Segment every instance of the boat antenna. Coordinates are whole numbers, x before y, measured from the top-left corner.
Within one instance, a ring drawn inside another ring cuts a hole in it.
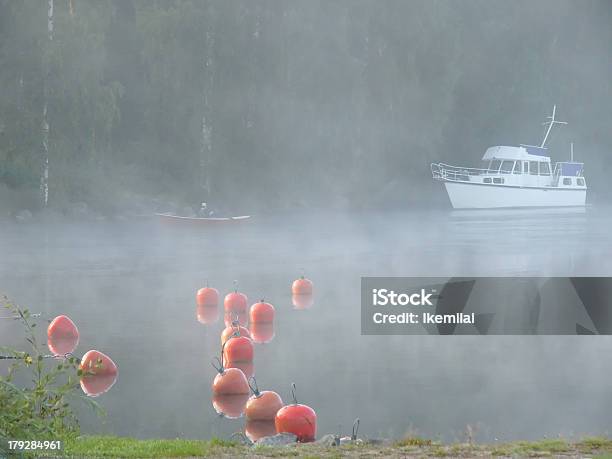
[[[556,105],[554,105],[553,108],[552,115],[547,117],[549,120],[542,124],[546,126],[548,126],[547,130],[541,145],[540,148],[544,148],[547,140],[551,131],[553,125],[556,124],[563,124],[565,125],[569,123],[562,121],[558,121],[555,119],[556,111]]]
[[[570,162],[573,162],[574,160],[574,143],[572,142],[570,142]]]

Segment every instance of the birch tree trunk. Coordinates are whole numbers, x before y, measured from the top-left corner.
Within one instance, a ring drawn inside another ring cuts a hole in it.
[[[43,159],[43,170],[41,178],[41,189],[43,200],[43,205],[45,209],[48,205],[49,195],[49,131],[50,129],[48,117],[48,85],[49,69],[48,56],[44,60],[44,67],[43,96],[44,100],[43,111],[42,134],[43,134],[42,145],[44,158]],[[54,29],[53,18],[54,0],[48,0],[48,34],[49,42],[52,42]]]
[[[214,51],[215,37],[213,8],[211,4],[209,8],[209,14],[206,35],[206,44],[204,60],[204,72],[203,113],[202,118],[200,164],[202,177],[201,184],[206,196],[206,200],[210,200],[211,188],[211,174],[210,174],[212,151],[212,135],[213,135],[211,122],[212,114],[211,100],[214,80]]]

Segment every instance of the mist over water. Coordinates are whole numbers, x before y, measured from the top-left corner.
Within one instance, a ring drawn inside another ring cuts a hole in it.
[[[260,388],[275,390],[290,402],[290,382],[298,384],[298,399],[317,410],[319,434],[338,431],[348,435],[354,418],[361,417],[361,432],[368,436],[400,437],[409,431],[444,439],[464,439],[467,424],[475,428],[477,441],[527,439],[558,435],[603,434],[611,423],[608,360],[612,343],[611,336],[360,336],[360,276],[527,276],[612,275],[612,213],[609,207],[595,206],[583,212],[570,211],[514,210],[470,213],[445,210],[332,214],[281,214],[222,229],[194,229],[159,225],[155,220],[37,225],[4,224],[0,231],[1,275],[5,292],[19,304],[50,317],[67,313],[76,323],[82,333],[77,355],[94,347],[113,357],[119,368],[119,381],[100,401],[109,413],[103,423],[84,410],[83,427],[86,432],[111,432],[119,435],[204,438],[228,435],[243,428],[244,420],[220,419],[211,406],[210,384],[216,372],[208,362],[218,353],[222,319],[206,327],[195,320],[195,293],[207,280],[223,294],[231,291],[235,278],[251,304],[263,298],[276,306],[276,336],[268,345],[255,345],[255,372]],[[309,310],[293,310],[289,285],[303,270],[315,283],[315,305]],[[0,321],[2,344],[26,347],[14,323]]]
[[[219,418],[211,405],[212,357],[219,355],[223,317],[209,326],[196,321],[195,293],[208,282],[224,296],[237,283],[252,304],[263,298],[276,307],[275,337],[270,344],[255,346],[255,372],[260,389],[272,389],[291,402],[290,383],[296,382],[299,401],[313,407],[318,415],[318,434],[349,433],[354,419],[360,417],[362,436],[399,438],[408,433],[445,440],[464,440],[468,424],[478,442],[607,433],[612,420],[611,336],[361,336],[360,279],[364,276],[612,276],[612,161],[612,58],[612,3],[608,0],[463,0],[310,0],[299,2],[260,0],[157,0],[56,1],[50,17],[49,2],[0,0],[0,293],[48,319],[66,313],[81,331],[76,356],[94,348],[111,356],[120,369],[116,385],[98,399],[109,415],[101,421],[85,408],[79,412],[84,433],[147,437],[226,438],[243,428],[245,421]],[[586,163],[587,209],[452,211],[442,184],[431,179],[430,162],[476,167],[487,146],[539,144],[543,136],[541,122],[555,103],[564,127],[555,127],[547,144],[553,162],[568,160],[570,142],[575,142],[575,160]],[[252,220],[221,228],[166,227],[151,216],[156,212],[193,214],[205,200],[218,215],[253,215]],[[304,272],[314,283],[316,301],[310,310],[293,309],[290,283]],[[0,319],[0,346],[28,349],[17,322]],[[48,158],[48,202],[46,208],[39,189]],[[45,320],[38,329],[44,341]]]

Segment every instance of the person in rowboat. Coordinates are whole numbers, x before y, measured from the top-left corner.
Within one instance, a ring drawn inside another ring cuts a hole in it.
[[[198,216],[204,218],[209,217],[213,217],[215,213],[213,210],[209,209],[206,202],[202,202],[201,205],[200,209],[198,213]]]

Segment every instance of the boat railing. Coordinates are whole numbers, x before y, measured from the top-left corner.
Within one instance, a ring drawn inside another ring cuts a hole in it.
[[[449,181],[470,181],[470,177],[492,174],[500,174],[498,170],[485,169],[454,166],[443,163],[432,163],[430,166],[433,178],[436,180]]]

